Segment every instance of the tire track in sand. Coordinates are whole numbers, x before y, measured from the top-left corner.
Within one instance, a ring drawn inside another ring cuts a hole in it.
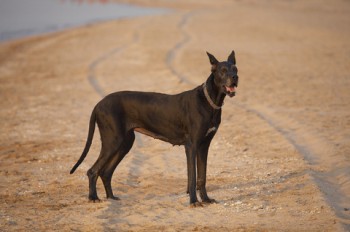
[[[100,97],[104,97],[107,94],[103,87],[98,80],[97,67],[114,56],[120,55],[129,48],[134,45],[140,42],[140,38],[139,33],[140,29],[145,27],[149,22],[145,22],[147,23],[143,23],[133,30],[134,32],[133,38],[131,42],[127,44],[116,47],[109,51],[103,53],[98,57],[91,62],[88,67],[88,73],[87,77],[88,81],[94,90]],[[178,51],[186,44],[190,41],[190,35],[187,33],[183,33],[184,35],[180,41],[171,49],[169,51],[166,56],[166,64],[173,75],[179,79],[179,83],[186,83],[194,87],[195,83],[188,79],[175,69],[173,63]],[[138,184],[138,178],[143,167],[145,161],[149,158],[140,151],[135,151],[134,149],[132,157],[131,164],[129,168],[128,177],[126,181],[127,185],[134,186]],[[194,14],[195,12],[191,11],[184,14],[177,25],[178,31],[184,31],[183,29],[187,24],[189,20]],[[143,142],[140,135],[136,132],[136,139],[137,147],[141,148],[144,147]],[[163,156],[161,158],[164,165],[168,167],[171,167],[167,159]]]
[[[271,109],[263,107],[262,106],[253,108],[239,103],[235,103],[240,107],[243,108],[249,112],[253,113],[266,122],[283,136],[288,142],[294,146],[296,150],[300,153],[313,168],[308,172],[312,177],[324,196],[329,205],[331,205],[343,226],[345,231],[350,231],[350,213],[348,209],[350,208],[350,197],[345,193],[348,191],[350,183],[350,168],[346,159],[346,157],[338,157],[336,162],[344,164],[343,168],[338,169],[339,165],[333,161],[331,157],[335,150],[334,146],[324,139],[313,133],[311,129],[290,117],[285,117],[275,112]]]
[[[177,54],[191,39],[190,35],[189,34],[185,29],[190,19],[197,12],[193,11],[191,11],[183,15],[180,21],[177,26],[178,30],[182,32],[183,36],[183,37],[167,54],[166,61],[165,61],[168,67],[168,68],[174,76],[178,78],[180,83],[184,83],[188,84],[192,86],[193,86],[197,85],[189,79],[175,68],[174,64],[174,60],[177,55]]]
[[[89,66],[89,73],[88,78],[89,82],[97,93],[102,97],[105,95],[105,91],[98,81],[96,70],[97,66],[106,61],[111,57],[120,54],[135,44],[140,43],[139,30],[134,28],[134,39],[130,44],[112,49],[112,50],[103,54],[92,62]],[[144,147],[140,135],[136,132],[136,141],[141,151],[133,151],[131,165],[128,169],[127,180],[126,179],[127,188],[134,190],[139,185],[138,178],[140,177],[141,171],[144,167],[146,162],[145,161],[149,159],[144,153],[143,149]],[[106,212],[108,214],[115,215],[116,210],[121,215],[127,215],[129,211],[122,209],[125,207],[130,207],[128,210],[134,214],[142,218],[146,216],[139,213],[138,207],[147,208],[147,211],[152,211],[154,207],[154,204],[141,206],[136,207],[136,211],[135,209],[134,202],[129,200],[130,203],[126,201],[121,204],[111,204]],[[144,200],[148,198],[148,201],[152,202],[152,198],[156,198],[157,202],[163,200],[171,202],[175,199],[184,197],[187,198],[186,190],[184,187],[183,193],[167,194],[164,196],[159,196],[155,197],[154,194],[148,194],[144,196]],[[167,60],[166,64],[171,67],[171,64],[175,56],[175,52],[183,46],[189,40],[189,36],[185,37],[179,42],[168,52],[166,60]],[[121,227],[125,223],[130,225],[129,219],[115,219],[114,215],[113,217],[107,219],[108,223],[104,223],[105,228],[109,229],[111,225],[122,223]],[[192,13],[184,14],[177,26],[177,28],[181,28],[185,26]],[[163,154],[157,159],[161,159],[161,163],[167,168],[171,168],[174,164],[169,162]],[[159,185],[158,178],[153,177],[145,178],[145,182],[151,186],[155,185]],[[140,190],[130,194],[127,190],[122,192],[130,197],[137,194],[144,194],[143,190],[144,186],[139,186]],[[157,217],[169,218],[168,211],[162,211]],[[157,192],[163,192],[162,186],[158,187],[152,187]],[[171,71],[177,78],[180,74],[175,69],[171,69]],[[179,83],[183,82],[189,84],[188,79],[184,79]],[[144,28],[145,24],[143,24],[137,28]],[[104,216],[103,219],[107,220]]]
[[[112,57],[119,55],[126,51],[127,49],[140,42],[140,38],[139,31],[150,22],[146,21],[137,26],[133,31],[132,41],[126,44],[118,46],[108,51],[103,53],[98,57],[91,62],[88,67],[88,73],[87,77],[88,81],[96,93],[102,98],[106,96],[106,92],[99,82],[96,70],[99,65],[108,60]],[[140,171],[143,167],[144,161],[148,159],[143,153],[134,149],[133,151],[132,160],[130,161],[131,165],[128,172],[127,177],[126,183],[131,186],[137,185],[137,181]],[[137,133],[135,133],[135,142],[137,147],[140,148],[144,147],[142,137]]]
[[[127,47],[131,45],[129,44],[130,45],[119,46],[105,53],[104,53],[89,64],[88,69],[88,74],[87,78],[90,84],[93,88],[99,95],[101,97],[107,96],[106,95],[106,93],[103,88],[100,84],[97,78],[96,69],[96,67],[108,59],[112,56],[122,52],[127,49]],[[136,42],[137,38],[133,37],[132,43]]]

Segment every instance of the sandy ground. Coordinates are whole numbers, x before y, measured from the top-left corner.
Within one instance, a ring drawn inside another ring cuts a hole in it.
[[[127,1],[142,5],[174,8],[171,13],[109,22],[87,26],[58,33],[0,44],[0,93],[1,97],[0,172],[0,231],[254,231],[350,231],[350,76],[350,1],[325,1],[172,1],[158,0],[151,4],[142,0]],[[138,90],[177,93],[200,85],[209,75],[210,67],[205,51],[211,52],[220,60],[225,60],[233,48],[236,52],[240,78],[239,90],[236,97],[225,101],[221,126],[210,148],[207,186],[209,195],[219,203],[199,208],[190,208],[186,188],[186,167],[184,149],[139,135],[132,150],[115,171],[112,186],[120,201],[105,200],[102,182],[98,181],[98,194],[104,200],[100,203],[89,203],[87,199],[88,187],[86,172],[96,159],[100,148],[98,134],[87,158],[74,175],[69,175],[69,170],[79,157],[85,144],[90,113],[95,104],[107,93],[122,90]]]

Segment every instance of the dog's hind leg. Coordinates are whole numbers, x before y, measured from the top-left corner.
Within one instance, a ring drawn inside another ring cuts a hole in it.
[[[114,140],[108,139],[107,141],[101,137],[102,141],[102,146],[101,150],[100,155],[92,167],[88,170],[87,174],[89,179],[89,200],[95,202],[100,200],[97,195],[96,184],[98,177],[103,170],[107,163],[117,152],[120,149],[123,139]]]
[[[100,174],[100,176],[103,182],[106,193],[106,197],[111,199],[118,200],[119,200],[119,198],[114,196],[111,184],[112,177],[115,170],[118,165],[130,150],[132,147],[135,139],[135,135],[133,131],[129,131],[127,135],[125,137],[120,148],[107,162],[103,168]]]
[[[96,186],[96,184],[98,176],[96,173],[95,174],[92,168],[88,170],[87,175],[89,179],[89,197],[88,197],[90,201],[95,202],[99,202],[100,200],[97,195]]]

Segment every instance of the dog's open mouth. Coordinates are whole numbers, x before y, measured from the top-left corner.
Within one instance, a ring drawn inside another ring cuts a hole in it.
[[[226,94],[231,97],[235,96],[236,91],[236,87],[235,86],[227,87],[229,86],[224,86]]]

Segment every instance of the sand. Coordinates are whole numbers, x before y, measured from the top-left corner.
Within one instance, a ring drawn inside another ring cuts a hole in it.
[[[350,90],[350,30],[350,3],[343,0],[329,1],[165,1],[125,0],[139,5],[173,8],[172,13],[106,22],[0,44],[0,93],[1,97],[0,172],[0,231],[286,231],[350,231],[350,225]],[[235,50],[240,79],[237,96],[225,100],[221,126],[210,147],[207,182],[208,194],[219,202],[200,208],[190,208],[186,187],[186,166],[184,149],[138,134],[133,148],[116,170],[112,183],[113,189],[120,201],[106,200],[101,180],[97,182],[101,203],[88,203],[88,185],[86,172],[97,158],[100,147],[98,132],[86,159],[72,176],[69,171],[79,157],[85,144],[90,114],[94,106],[105,94],[122,90],[156,91],[172,94],[187,90],[203,83],[211,69],[205,52],[209,51],[220,60],[225,60],[233,48]]]

